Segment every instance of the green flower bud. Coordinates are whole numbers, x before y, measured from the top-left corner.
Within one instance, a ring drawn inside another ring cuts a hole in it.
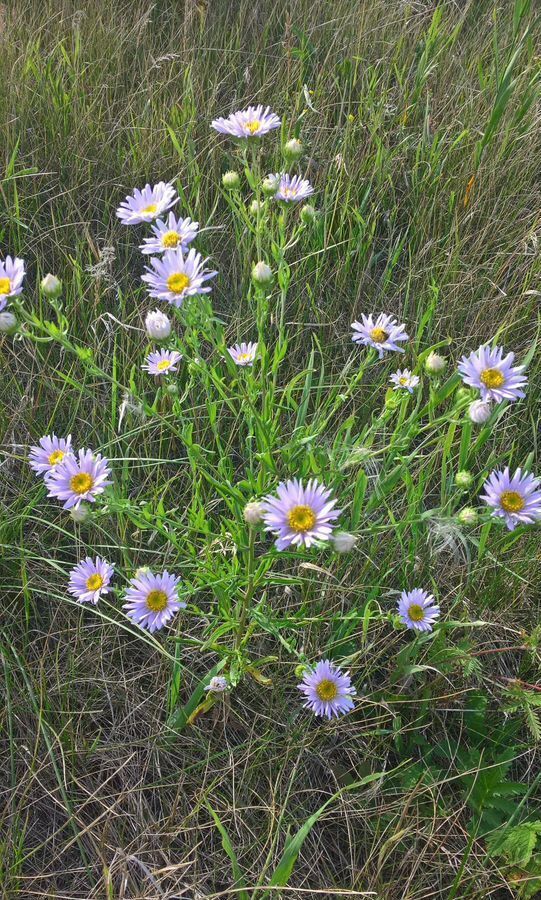
[[[473,482],[473,477],[470,471],[462,470],[457,472],[455,476],[455,484],[459,487],[465,489],[470,488]]]
[[[62,291],[62,281],[50,273],[49,273],[41,280],[41,291],[48,297],[53,299],[59,297]]]
[[[240,178],[239,174],[235,171],[230,170],[226,172],[222,175],[222,183],[224,187],[230,190],[236,190],[240,188]]]

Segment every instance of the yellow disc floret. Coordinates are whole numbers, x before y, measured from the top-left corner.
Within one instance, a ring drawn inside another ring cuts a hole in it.
[[[422,622],[425,617],[425,612],[422,606],[418,604],[412,604],[408,610],[408,616],[412,622]]]
[[[253,120],[246,123],[246,127],[250,134],[256,134],[259,130],[261,126],[261,122],[258,120]]]
[[[316,686],[316,692],[319,699],[324,702],[328,702],[333,700],[337,697],[338,691],[337,687],[334,681],[328,679],[324,679]]]
[[[384,343],[387,339],[389,335],[385,330],[379,327],[376,327],[371,330],[370,335],[371,339],[376,343]]]
[[[162,238],[162,244],[164,248],[176,248],[181,241],[181,236],[177,231],[172,230],[165,232]]]
[[[153,612],[161,612],[166,608],[168,600],[166,592],[162,590],[157,589],[149,592],[146,599],[146,604],[149,610]]]
[[[290,510],[287,517],[290,528],[297,533],[302,532],[306,532],[313,528],[316,522],[316,514],[310,506],[304,505],[297,505]]]
[[[525,505],[525,501],[522,495],[516,491],[509,490],[502,493],[500,499],[500,505],[507,513],[517,513],[523,510]]]
[[[10,279],[6,277],[2,277],[0,280],[0,295],[6,295],[10,293],[11,289],[11,283]]]
[[[493,368],[489,368],[482,371],[480,375],[480,379],[484,386],[490,389],[499,388],[504,384],[505,378],[503,374],[500,370]]]
[[[170,359],[164,359],[157,363],[156,367],[158,371],[164,371],[171,367],[172,363]]]
[[[148,206],[144,207],[141,211],[141,213],[146,214],[153,214],[157,212],[157,205],[155,204],[149,204]]]
[[[84,494],[91,489],[94,483],[92,476],[89,473],[81,472],[72,477],[70,481],[70,487],[73,492],[80,495]]]
[[[60,462],[61,462],[65,455],[65,452],[59,449],[58,449],[49,454],[48,461],[51,466],[54,466]]]
[[[167,288],[173,293],[180,294],[190,286],[190,278],[184,273],[174,273],[167,278]]]
[[[104,582],[103,578],[100,574],[96,573],[88,577],[86,582],[86,586],[89,591],[95,591],[99,589],[103,586]]]

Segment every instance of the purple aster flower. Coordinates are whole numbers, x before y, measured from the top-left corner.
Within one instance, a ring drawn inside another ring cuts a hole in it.
[[[159,376],[177,371],[177,364],[182,358],[182,354],[177,351],[172,351],[163,349],[151,352],[146,358],[145,364],[142,365],[142,369],[155,376]]]
[[[80,449],[78,455],[78,459],[74,456],[65,456],[61,463],[53,468],[46,477],[46,482],[48,489],[48,496],[64,501],[63,509],[69,509],[78,507],[82,501],[95,502],[96,497],[104,491],[105,487],[113,483],[106,477],[110,474],[109,461],[89,449]]]
[[[341,510],[334,508],[336,501],[331,498],[331,491],[318,483],[316,479],[309,480],[306,488],[298,478],[278,484],[277,497],[270,495],[262,500],[263,517],[266,529],[278,535],[275,544],[278,550],[283,550],[292,545],[299,547],[304,546],[308,548],[317,541],[328,541],[335,526],[332,522],[341,515]]]
[[[145,222],[149,222],[158,218],[173,205],[177,202],[178,198],[175,188],[169,183],[161,182],[152,187],[148,184],[141,190],[135,189],[132,195],[128,195],[118,208],[116,212],[117,217],[126,225],[135,225]]]
[[[476,351],[471,353],[469,357],[463,356],[458,369],[465,384],[479,389],[482,401],[494,401],[498,402],[504,400],[514,401],[525,396],[522,388],[526,386],[527,380],[523,373],[525,365],[513,366],[515,354],[511,352],[504,357],[502,346],[491,349],[489,344],[484,344]]]
[[[30,447],[29,462],[31,469],[38,474],[47,474],[59,464],[67,456],[73,456],[73,452],[71,446],[71,434],[66,438],[59,438],[54,434],[42,437],[39,442],[39,446]]]
[[[91,602],[97,604],[101,596],[107,594],[114,570],[114,566],[98,556],[94,559],[88,556],[71,570],[68,591],[81,603]]]
[[[12,259],[9,254],[4,261],[0,261],[0,312],[4,309],[7,304],[7,298],[21,294],[23,282],[25,275],[25,265],[24,260],[16,257]]]
[[[228,352],[235,363],[239,366],[252,366],[257,356],[257,350],[258,344],[250,342],[246,343],[240,343],[228,348]]]
[[[153,237],[145,238],[140,248],[143,254],[159,254],[168,250],[180,248],[186,252],[188,244],[192,242],[198,233],[199,223],[193,221],[189,218],[176,218],[174,213],[170,211],[167,222],[160,219],[151,226]]]
[[[217,272],[204,270],[204,261],[199,253],[192,248],[185,257],[181,248],[166,251],[162,259],[152,257],[150,261],[152,267],[145,267],[146,273],[141,276],[143,281],[147,282],[150,296],[163,300],[177,307],[181,307],[186,297],[210,292],[212,288],[204,286],[205,281],[215,276]]]
[[[414,388],[418,386],[420,382],[420,380],[418,376],[412,374],[409,369],[399,370],[390,376],[390,380],[394,385],[394,390],[406,389],[412,395],[414,391]]]
[[[352,686],[350,677],[348,673],[344,673],[330,661],[324,660],[317,663],[316,668],[304,674],[302,683],[297,688],[305,695],[306,701],[302,706],[311,710],[318,716],[325,716],[329,719],[346,713],[354,707],[353,697],[356,693],[356,689]]]
[[[352,341],[376,348],[381,359],[386,351],[404,352],[404,348],[399,347],[397,342],[407,341],[410,337],[405,333],[405,324],[399,324],[394,317],[386,314],[380,313],[375,320],[372,314],[368,316],[361,315],[362,322],[356,321],[351,324],[354,331]]]
[[[432,631],[433,625],[440,614],[440,609],[435,602],[433,595],[421,589],[414,589],[410,591],[403,591],[400,597],[398,605],[398,611],[401,621],[410,629],[423,632],[428,632]]]
[[[502,471],[493,471],[484,485],[485,494],[480,498],[491,507],[493,516],[503,518],[509,530],[513,530],[518,524],[532,524],[537,520],[541,520],[541,500],[540,479],[535,477],[531,474],[523,473],[519,467],[511,478],[509,467]]]
[[[227,118],[220,117],[211,122],[211,127],[220,133],[236,138],[257,138],[279,127],[281,122],[278,116],[271,111],[270,106],[265,108],[261,105],[251,106],[244,110],[233,113]]]
[[[274,180],[276,189],[274,199],[285,202],[297,202],[305,199],[314,193],[314,189],[308,180],[304,179],[297,175],[293,176],[281,173],[267,176],[268,181]]]
[[[145,570],[139,570],[135,577],[130,580],[130,585],[125,598],[127,602],[123,605],[129,618],[152,633],[164,627],[180,608],[186,608],[186,603],[178,599],[178,585],[181,579],[165,571],[157,575]]]

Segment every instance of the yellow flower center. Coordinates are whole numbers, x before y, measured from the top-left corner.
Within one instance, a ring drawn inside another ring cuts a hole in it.
[[[181,240],[181,235],[177,232],[173,230],[169,230],[164,234],[162,239],[162,243],[165,248],[176,248]]]
[[[503,492],[500,498],[500,505],[506,512],[513,513],[518,513],[524,508],[525,504],[524,497],[516,491],[509,490]]]
[[[141,211],[141,213],[148,214],[153,214],[157,212],[157,205],[155,204],[149,204],[148,206],[144,207]]]
[[[5,277],[0,278],[0,295],[6,295],[10,293],[11,289],[11,282],[9,278]]]
[[[399,379],[399,384],[402,386],[406,386],[408,383],[408,378],[404,376]]]
[[[306,505],[299,505],[292,508],[288,514],[288,519],[289,525],[294,532],[305,532],[310,530],[314,525],[316,521],[316,515],[312,509],[312,508]]]
[[[316,686],[316,692],[319,699],[326,702],[334,700],[338,693],[337,687],[335,683],[328,679],[324,679]]]
[[[184,273],[175,273],[168,277],[166,282],[169,290],[173,293],[180,294],[187,288],[190,286],[190,278]]]
[[[296,197],[298,192],[296,188],[286,187],[283,191],[285,197]]]
[[[71,490],[75,493],[81,495],[85,493],[91,489],[94,483],[93,479],[89,473],[82,472],[73,476],[70,481]]]
[[[240,353],[238,357],[239,360],[246,361],[251,359],[251,354],[249,353]]]
[[[252,134],[254,134],[258,132],[261,126],[261,122],[258,120],[253,120],[246,123],[246,127],[248,131]]]
[[[171,361],[167,359],[164,359],[159,362],[158,362],[156,367],[158,371],[163,371],[167,369],[172,365]]]
[[[482,370],[480,377],[481,382],[488,388],[499,388],[505,383],[505,378],[501,371],[493,368]]]
[[[96,573],[88,577],[86,582],[86,586],[89,591],[95,591],[102,587],[104,583],[103,577],[100,574]]]
[[[149,592],[146,599],[146,604],[149,610],[156,612],[161,612],[166,608],[168,600],[167,594],[162,590],[157,589]]]
[[[370,336],[374,342],[378,343],[382,343],[386,341],[388,337],[388,333],[380,327],[375,327],[370,331]]]
[[[49,454],[48,461],[51,466],[53,466],[60,462],[65,456],[65,452],[59,449],[58,449]]]
[[[422,622],[425,617],[425,612],[422,606],[418,604],[412,604],[408,610],[408,614],[411,621],[416,622]]]

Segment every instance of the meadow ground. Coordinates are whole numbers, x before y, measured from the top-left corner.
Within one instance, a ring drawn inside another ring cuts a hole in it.
[[[0,488],[2,706],[0,710],[0,882],[3,896],[62,900],[160,898],[375,898],[379,900],[526,898],[541,895],[539,616],[541,560],[539,523],[509,530],[480,499],[488,474],[508,466],[541,474],[538,444],[541,163],[541,14],[529,0],[249,0],[20,1],[0,6],[1,150],[0,254],[26,260],[24,291],[5,306],[18,320],[17,331],[2,334]],[[150,225],[124,226],[114,212],[134,187],[170,181],[180,198],[174,210],[201,223],[194,244],[215,271],[211,293],[193,297],[177,309],[149,296],[140,276],[148,262],[138,248]],[[342,509],[338,526],[356,537],[355,549],[340,554],[335,542],[278,551],[262,526],[244,522],[244,507],[293,477],[325,483]],[[112,482],[84,521],[76,521],[28,465],[29,448],[53,431],[108,458]],[[472,423],[468,410],[480,391],[464,386],[456,370],[461,356],[490,341],[528,365],[525,398],[491,405],[486,423]],[[177,574],[184,609],[154,634],[139,627],[122,610],[127,583],[140,567]],[[303,708],[297,685],[324,658],[348,671],[357,691],[354,709],[330,721]],[[233,142],[210,128],[211,120],[261,102],[281,117],[281,127],[255,141]],[[351,322],[382,311],[406,326],[405,352],[383,355],[351,341]],[[153,345],[145,333],[145,315],[157,307],[174,321],[168,344],[184,354],[175,373],[155,378],[140,368]],[[71,569],[88,554],[114,563],[113,589],[96,604],[81,604],[67,590]],[[407,629],[396,614],[400,592],[418,587],[434,594],[442,612],[431,633]],[[302,175],[315,187],[308,211],[263,196],[261,176],[285,170]],[[258,341],[255,365],[237,368],[226,348],[239,341]],[[389,383],[398,366],[407,366],[421,379],[412,394]],[[250,272],[258,259],[271,267],[273,282],[257,285]],[[39,289],[47,271],[63,279],[60,298]],[[426,358],[434,350],[448,361],[444,372],[427,373]],[[284,160],[284,146],[294,136],[303,143],[300,158]],[[212,674],[228,679],[225,693],[206,692]],[[223,185],[225,171],[239,173],[239,188]]]

